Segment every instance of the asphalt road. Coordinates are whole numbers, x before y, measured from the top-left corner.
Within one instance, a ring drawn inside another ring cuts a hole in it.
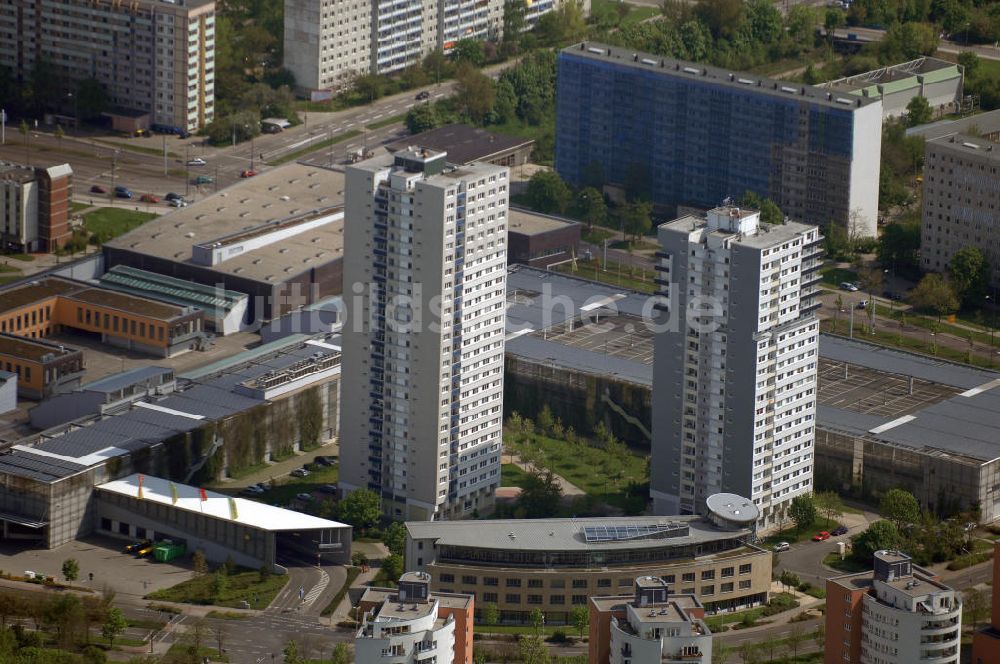
[[[945,53],[956,54],[968,51],[975,52],[980,58],[995,60],[1000,60],[1000,48],[994,45],[965,44],[957,41],[942,39],[939,43],[938,50]],[[835,30],[834,36],[843,39],[848,39],[849,33],[856,34],[861,41],[879,41],[885,36],[885,30],[859,27],[849,27]]]

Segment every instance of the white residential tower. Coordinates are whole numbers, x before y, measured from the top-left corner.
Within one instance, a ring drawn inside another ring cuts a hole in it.
[[[446,153],[413,148],[369,160],[347,169],[345,199],[344,296],[349,310],[343,334],[344,356],[341,461],[341,488],[347,492],[365,487],[380,492],[387,515],[410,520],[461,518],[491,507],[499,480],[502,418],[508,169],[484,163],[457,167],[446,163]]]
[[[769,529],[781,522],[793,497],[812,491],[819,325],[813,313],[819,306],[817,285],[821,236],[815,226],[789,222],[779,225],[761,224],[758,212],[726,205],[709,211],[706,216],[686,216],[660,226],[659,280],[668,305],[659,305],[661,330],[655,341],[651,491],[656,514],[702,514],[707,496],[725,491],[751,497],[762,513],[757,527]]]

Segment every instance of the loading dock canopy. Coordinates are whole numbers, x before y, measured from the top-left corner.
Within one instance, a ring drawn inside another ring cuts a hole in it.
[[[48,525],[48,521],[37,521],[24,517],[12,514],[0,512],[0,521],[6,522],[34,529],[41,529]]]
[[[251,527],[273,532],[344,528],[351,527],[341,523],[290,510],[240,498],[235,498],[216,492],[204,490],[204,501],[199,488],[186,485],[147,475],[143,476],[141,496],[139,489],[139,474],[133,475],[96,486],[100,490],[167,505],[179,510],[194,512],[221,519],[230,520]]]

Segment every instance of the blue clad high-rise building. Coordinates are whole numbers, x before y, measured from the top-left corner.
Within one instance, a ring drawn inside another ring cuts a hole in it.
[[[790,218],[824,225],[834,221],[856,237],[876,236],[881,127],[881,101],[655,56],[595,43],[585,43],[565,48],[558,56],[557,94],[556,169],[570,184],[581,186],[599,181],[604,185],[647,194],[658,206],[712,208],[728,197],[740,198],[747,190],[774,200]]]

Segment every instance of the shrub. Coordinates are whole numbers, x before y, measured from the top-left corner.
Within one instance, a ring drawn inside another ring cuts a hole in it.
[[[569,640],[567,634],[561,630],[557,630],[546,640],[552,643],[556,643],[560,644],[565,643]]]

